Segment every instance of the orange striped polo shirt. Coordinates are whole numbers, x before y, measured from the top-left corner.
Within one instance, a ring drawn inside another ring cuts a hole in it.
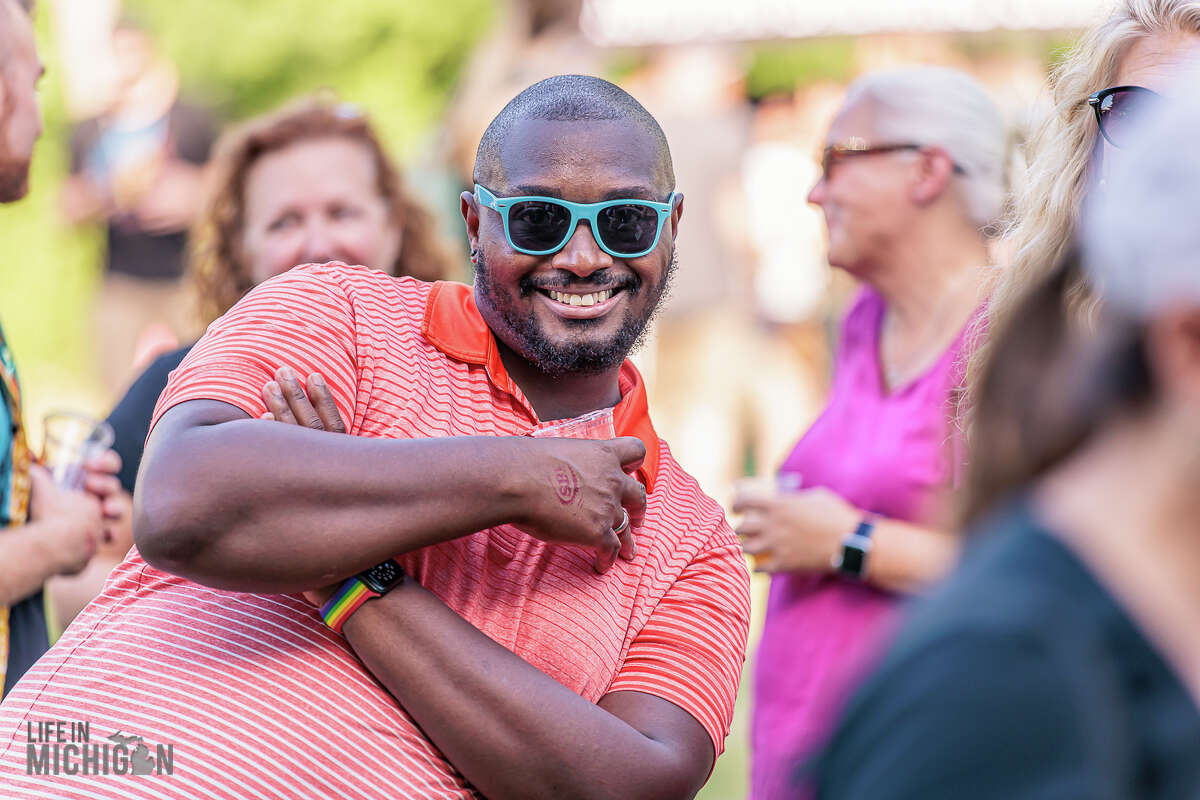
[[[466,798],[476,794],[351,651],[300,597],[214,590],[151,567],[134,550],[58,642],[0,705],[0,783],[7,798],[272,798],[363,797]],[[746,643],[749,612],[748,577],[740,548],[720,509],[677,464],[650,425],[641,377],[629,362],[620,369],[621,401],[613,411],[617,433],[641,437],[649,453],[639,476],[649,487],[645,524],[636,530],[638,554],[599,577],[587,550],[540,541],[506,524],[398,556],[406,571],[488,636],[593,703],[611,691],[634,690],[661,697],[683,708],[704,726],[719,754],[728,731]],[[156,409],[156,418],[177,403],[200,398],[229,402],[255,418],[264,412],[260,389],[279,365],[323,373],[352,435],[391,438],[528,434],[542,423],[507,373],[467,285],[429,284],[338,264],[300,267],[259,287],[214,324],[174,373]],[[141,776],[27,774],[30,738],[43,720],[89,722],[92,743],[111,744],[108,735],[142,736],[143,754],[172,773]]]

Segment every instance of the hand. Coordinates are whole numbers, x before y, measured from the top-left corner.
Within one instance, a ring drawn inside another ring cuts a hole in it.
[[[734,502],[733,511],[744,515],[742,523],[736,528],[745,552],[755,558],[755,570],[772,573],[787,572],[825,573],[832,572],[832,560],[841,548],[843,539],[851,532],[862,517],[862,512],[829,489],[822,487],[792,492],[740,492]]]
[[[641,524],[646,509],[646,492],[641,483],[625,473],[636,469],[645,457],[645,446],[634,436],[607,440],[594,440],[559,438],[531,438],[521,443],[530,450],[530,460],[515,467],[528,477],[523,503],[527,510],[515,523],[520,529],[539,539],[583,546],[597,551],[594,566],[597,572],[603,573],[610,569],[618,556],[631,561],[637,554],[632,530]],[[616,529],[622,526],[627,514],[629,524],[619,534]]]
[[[618,556],[631,561],[637,554],[632,528],[640,524],[645,511],[646,498],[645,487],[622,471],[636,469],[645,457],[645,446],[633,436],[604,441],[553,438],[520,440],[521,445],[537,452],[525,474],[532,475],[524,505],[530,510],[515,521],[520,529],[540,539],[587,546],[597,551],[594,567],[600,574],[610,569]],[[262,417],[316,429],[344,433],[346,429],[329,389],[318,372],[310,375],[303,386],[292,369],[282,366],[263,388],[263,398],[269,410]],[[617,531],[628,513],[629,523],[619,535]]]
[[[118,453],[110,449],[88,461],[84,466],[84,489],[99,501],[105,525],[102,541],[108,551],[114,552],[124,541],[125,545],[121,553],[122,557],[132,544],[132,497],[123,489],[117,476],[123,464]]]
[[[83,570],[94,554],[104,535],[104,524],[99,501],[88,493],[63,489],[55,484],[49,472],[35,464],[31,469],[30,521],[47,524],[44,542],[55,574],[73,575]]]
[[[97,554],[117,561],[122,560],[134,544],[133,537],[132,514],[133,496],[129,493],[121,489],[105,500],[102,506],[105,523],[105,533],[102,542],[98,548]]]
[[[314,429],[346,434],[346,427],[340,415],[333,397],[320,373],[309,374],[306,384],[302,385],[292,369],[285,366],[276,370],[274,381],[269,381],[263,386],[262,397],[269,410],[261,418],[301,425]]]

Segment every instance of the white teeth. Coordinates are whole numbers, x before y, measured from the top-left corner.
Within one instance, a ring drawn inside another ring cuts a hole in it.
[[[598,292],[583,294],[573,294],[552,290],[547,290],[547,294],[553,299],[558,302],[573,306],[592,306],[604,302],[613,296],[615,290],[605,290]]]

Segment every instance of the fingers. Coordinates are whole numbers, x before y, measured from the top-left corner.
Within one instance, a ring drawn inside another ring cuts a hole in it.
[[[132,510],[132,495],[120,487],[116,491],[105,497],[101,502],[102,513],[105,519],[119,519],[128,516]]]
[[[732,508],[732,512],[741,514],[745,513],[760,512],[766,509],[774,502],[774,498],[770,496],[751,494],[741,494],[734,498]]]
[[[275,374],[275,381],[279,386],[296,423],[317,430],[324,430],[324,425],[322,419],[310,401],[304,385],[300,382],[292,369],[285,366],[278,369]]]
[[[756,509],[751,509],[746,512],[741,522],[736,528],[736,532],[739,537],[744,539],[761,535],[766,529],[764,515]]]
[[[39,464],[31,464],[30,471],[31,491],[36,498],[40,493],[48,494],[54,491],[55,487],[50,472]]]
[[[122,487],[117,477],[113,474],[105,472],[89,472],[84,473],[84,489],[102,502],[122,491]]]
[[[120,455],[115,450],[109,449],[102,453],[88,460],[84,467],[89,472],[114,475],[120,472],[122,464]]]
[[[312,402],[325,430],[337,433],[345,433],[346,429],[331,392],[326,385],[320,373],[313,373],[308,376],[307,387],[308,397]]]
[[[645,487],[635,479],[625,476],[621,501],[623,509],[628,515],[628,527],[618,535],[621,543],[619,556],[626,560],[631,560],[638,554],[634,534],[634,528],[643,526],[647,500]]]
[[[319,373],[311,373],[303,385],[290,367],[280,367],[275,374],[275,380],[269,381],[263,386],[262,397],[268,409],[260,418],[305,426],[315,430],[323,430],[345,434],[346,428],[332,394]]]
[[[627,472],[635,470],[642,465],[646,455],[646,447],[638,438],[630,436],[623,436],[609,441],[613,444],[617,456],[620,461],[623,470]]]
[[[285,423],[296,424],[296,419],[283,395],[280,385],[275,381],[269,381],[263,386],[262,397],[270,413],[264,415],[264,419],[272,419]]]
[[[597,553],[594,564],[594,568],[598,574],[604,574],[612,567],[615,562],[621,547],[621,543],[617,534],[610,528],[602,542],[597,548]]]
[[[752,536],[754,537],[742,537],[742,549],[747,555],[754,556],[760,556],[770,552],[770,546],[766,539],[762,537]]]

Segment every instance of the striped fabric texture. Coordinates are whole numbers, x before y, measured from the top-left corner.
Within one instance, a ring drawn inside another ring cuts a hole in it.
[[[47,655],[24,678],[0,707],[0,796],[7,798],[314,798],[351,797],[468,798],[477,794],[308,604],[298,596],[243,594],[207,588],[146,565],[135,549]],[[598,576],[586,551],[543,542],[505,525],[397,556],[402,568],[485,634],[593,703],[610,691],[633,690],[661,697],[683,708],[705,727],[718,754],[728,732],[746,644],[749,615],[749,580],[741,550],[720,509],[677,464],[650,426],[640,374],[627,362],[619,376],[623,400],[613,411],[616,433],[641,437],[650,454],[638,476],[650,487],[645,525],[635,529],[639,555]],[[323,373],[353,436],[407,438],[465,435],[527,435],[541,423],[506,373],[468,287],[449,283],[429,284],[338,264],[299,267],[257,288],[207,332],[170,380],[155,416],[184,401],[203,398],[232,403],[254,418],[265,412],[259,389],[279,365]],[[104,745],[136,734],[157,770],[148,775],[28,774],[30,737],[38,741],[39,721],[89,722],[91,743]]]

